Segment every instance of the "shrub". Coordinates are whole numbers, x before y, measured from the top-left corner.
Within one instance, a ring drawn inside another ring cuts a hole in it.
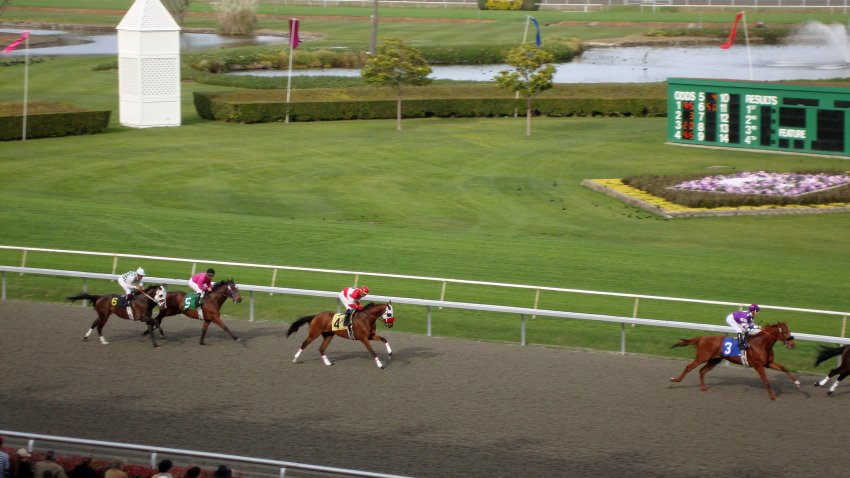
[[[245,35],[253,33],[255,29],[257,21],[256,13],[257,7],[257,0],[220,0],[212,4],[216,12],[219,23],[219,32],[228,35]]]

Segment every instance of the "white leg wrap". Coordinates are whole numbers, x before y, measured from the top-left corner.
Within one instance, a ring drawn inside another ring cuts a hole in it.
[[[93,331],[93,330],[91,327],[86,333],[84,337],[84,338],[88,338],[91,334]]]
[[[383,364],[382,363],[378,357],[375,357],[374,359],[377,367],[382,368],[383,368]]]
[[[818,386],[825,386],[826,384],[829,380],[829,375],[818,382],[817,383]]]
[[[102,336],[99,337],[101,344],[106,345],[110,343]]]
[[[299,357],[303,351],[303,349],[298,348],[300,349],[296,352],[292,361],[295,362],[296,362]]]
[[[387,353],[391,355],[392,354],[392,350],[388,342],[385,344],[386,346]]]
[[[831,387],[830,386],[829,393],[830,393],[834,392],[837,388],[839,384],[839,381],[836,380]]]
[[[326,355],[322,355],[322,359],[325,364],[329,366],[333,364],[331,362]]]

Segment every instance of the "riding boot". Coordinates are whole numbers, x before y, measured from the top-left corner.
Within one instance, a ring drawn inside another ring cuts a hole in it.
[[[749,343],[748,345],[747,336],[744,334],[740,334],[739,332],[738,337],[739,347],[741,350],[745,350],[749,348]]]
[[[347,309],[345,312],[345,318],[344,316],[343,326],[348,327],[350,327],[351,323],[351,315],[353,311],[353,309]]]
[[[205,296],[204,292],[201,292],[197,294],[197,303],[198,307],[201,307],[203,304],[204,296]]]

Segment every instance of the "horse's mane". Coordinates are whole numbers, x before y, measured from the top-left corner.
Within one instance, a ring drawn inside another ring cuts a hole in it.
[[[229,278],[223,281],[213,283],[213,289],[217,289],[220,287],[231,284],[234,285],[236,284],[232,278]]]

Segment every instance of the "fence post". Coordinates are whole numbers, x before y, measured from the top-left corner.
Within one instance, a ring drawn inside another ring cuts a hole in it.
[[[533,308],[537,309],[539,308],[540,290],[541,289],[536,289],[535,297],[534,302]],[[536,315],[532,315],[532,319],[536,319]]]
[[[113,256],[112,273],[113,275],[117,273],[117,264],[118,258],[117,256]]]
[[[432,317],[431,306],[426,306],[427,312],[427,332],[426,334],[429,338],[432,334]]]
[[[286,469],[287,468],[283,467],[280,469],[279,478],[285,478],[286,473]]]
[[[249,291],[249,320],[252,321],[254,320],[254,291]]]
[[[275,287],[276,279],[278,270],[277,268],[273,268],[273,274],[272,276],[271,287]],[[268,294],[271,296],[274,294],[271,292]]]
[[[447,282],[445,281],[442,282],[440,297],[440,301],[445,301],[446,290],[447,286]],[[439,308],[442,309],[442,307]]]
[[[524,314],[520,314],[521,326],[521,338],[520,345],[525,347],[526,343],[526,323],[525,316]]]
[[[844,315],[842,318],[841,336],[842,338],[845,337],[847,320],[847,315]]]
[[[625,355],[626,351],[626,332],[625,323],[621,323],[620,342],[620,353],[621,355]]]
[[[151,459],[150,464],[151,468],[156,469],[157,467],[157,452],[152,452],[151,455]]]
[[[83,278],[83,288],[82,286],[83,292],[87,293],[88,292],[87,283],[87,279],[85,278]],[[89,300],[85,299],[84,299],[81,304],[83,308],[88,306],[88,301]]]
[[[633,313],[632,318],[637,318],[638,314],[638,312],[639,298],[635,298],[635,300],[633,308]],[[636,324],[632,324],[630,325],[634,328]]]
[[[0,281],[2,284],[0,287],[0,301],[5,301],[6,299],[6,273],[4,270],[2,273],[2,278]]]
[[[27,251],[27,249],[24,249],[22,254],[22,258],[21,267],[26,267]],[[24,275],[22,271],[19,275]]]

